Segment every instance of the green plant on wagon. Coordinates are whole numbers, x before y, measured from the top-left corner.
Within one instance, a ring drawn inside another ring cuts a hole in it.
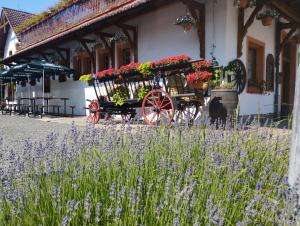
[[[114,89],[112,95],[113,93],[112,98],[113,100],[116,104],[117,105],[121,106],[124,105],[125,101],[126,100],[130,98],[130,93],[128,88],[124,86],[119,86]]]
[[[144,75],[148,75],[148,76],[153,74],[154,73],[152,69],[152,64],[154,63],[150,62],[146,62],[146,63],[141,64],[138,69],[139,72]]]
[[[78,79],[81,81],[83,81],[87,83],[93,79],[93,76],[90,74],[85,74],[87,75],[83,75]]]
[[[144,99],[148,93],[152,90],[152,86],[148,85],[150,86],[141,86],[137,89],[136,93],[137,93],[138,100],[140,101]]]

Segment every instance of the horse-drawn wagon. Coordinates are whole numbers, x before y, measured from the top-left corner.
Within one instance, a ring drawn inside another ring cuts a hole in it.
[[[98,123],[100,119],[108,119],[115,115],[120,115],[124,121],[131,120],[137,116],[137,112],[141,113],[140,115],[148,125],[155,125],[186,122],[191,123],[197,118],[207,105],[206,99],[209,99],[209,81],[215,81],[220,71],[220,67],[216,67],[212,61],[201,60],[191,61],[189,57],[185,56],[177,56],[163,59],[157,62],[148,62],[143,64],[133,63],[122,67],[118,70],[110,69],[96,73],[91,80],[97,99],[93,100],[87,100],[90,102],[88,107],[89,115],[89,120],[93,123]],[[233,83],[237,93],[242,92],[245,86],[245,69],[243,64],[238,59],[229,64],[234,75],[230,82]]]

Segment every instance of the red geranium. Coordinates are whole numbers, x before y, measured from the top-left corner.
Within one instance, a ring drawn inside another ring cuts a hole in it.
[[[199,82],[197,81],[205,82],[209,81],[212,77],[212,73],[211,72],[203,71],[197,71],[192,73],[191,73],[187,75],[186,79],[188,83]]]
[[[155,61],[155,66],[174,65],[184,63],[186,63],[190,61],[192,59],[188,56],[184,55],[177,55],[179,56],[175,56],[164,58],[156,62]]]
[[[140,63],[135,63],[133,62],[129,64],[121,67],[118,71],[120,74],[125,74],[134,73],[138,72],[138,69],[140,65]]]
[[[196,62],[192,64],[193,68],[196,70],[198,70],[210,68],[213,66],[213,62],[211,61],[206,60],[202,60],[197,62]]]
[[[117,74],[117,71],[113,68],[105,70],[95,73],[97,74],[95,75],[99,78],[103,78],[112,76]]]

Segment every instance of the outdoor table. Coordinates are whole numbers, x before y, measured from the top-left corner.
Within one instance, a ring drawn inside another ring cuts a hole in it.
[[[68,115],[67,114],[67,109],[66,111],[67,107],[67,106],[66,102],[70,99],[68,98],[59,98],[64,101],[64,116]]]
[[[47,102],[46,103],[47,112],[49,112],[49,100],[62,100],[64,103],[64,114],[66,117],[67,113],[67,102],[69,99],[70,98],[60,97],[36,97],[36,99],[43,99]]]

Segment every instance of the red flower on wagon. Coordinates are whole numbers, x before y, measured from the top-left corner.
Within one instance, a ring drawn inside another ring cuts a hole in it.
[[[186,78],[186,79],[188,83],[199,82],[197,81],[205,82],[209,81],[212,77],[212,73],[211,72],[203,71],[195,71],[197,72],[189,73]]]
[[[116,70],[113,68],[105,70],[104,70],[96,73],[96,77],[101,78],[109,77],[117,74],[117,70]]]
[[[213,67],[213,62],[208,60],[203,60],[196,62],[192,64],[193,68],[196,70],[206,69],[209,68]]]
[[[173,65],[185,63],[189,62],[191,59],[192,58],[186,55],[177,55],[179,56],[175,56],[164,58],[154,63],[156,67],[157,66],[168,65]]]
[[[133,62],[129,64],[121,67],[120,68],[118,71],[118,73],[123,74],[134,73],[138,72],[138,69],[140,65],[140,63],[135,63]]]

